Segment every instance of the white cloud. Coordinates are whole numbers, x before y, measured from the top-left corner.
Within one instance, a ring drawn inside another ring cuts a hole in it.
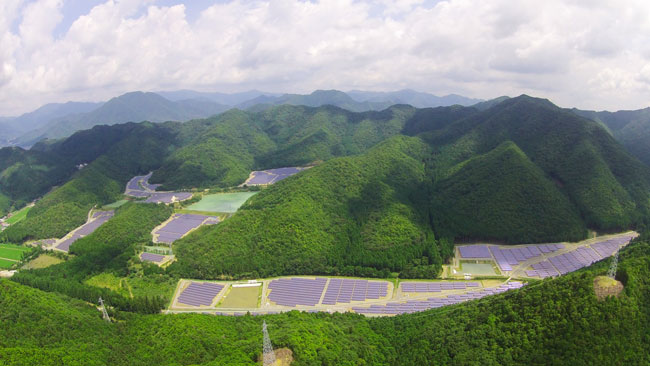
[[[216,4],[204,10],[195,22],[187,22],[185,5],[157,6],[155,0],[113,0],[104,2],[76,20],[65,34],[53,37],[54,29],[61,20],[61,0],[41,0],[25,4],[16,0],[3,0],[0,6],[0,115],[24,112],[47,102],[71,100],[103,100],[127,91],[190,88],[206,90],[236,91],[254,88],[272,91],[307,92],[320,88],[389,90],[411,88],[438,94],[455,93],[484,98],[525,93],[549,98],[560,105],[602,109],[639,108],[647,106],[650,95],[647,66],[650,60],[650,3],[644,0],[612,1],[456,0],[434,2],[385,0],[364,1],[342,0],[301,1],[295,0],[252,1],[238,0]],[[17,32],[11,25],[18,20]]]

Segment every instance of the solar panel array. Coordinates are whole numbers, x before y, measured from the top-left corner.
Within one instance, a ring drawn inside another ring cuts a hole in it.
[[[412,313],[455,304],[504,292],[522,287],[524,283],[512,281],[495,288],[487,288],[461,294],[455,294],[444,297],[434,297],[423,300],[412,300],[401,303],[395,302],[384,305],[372,305],[369,307],[352,307],[355,312],[363,314],[391,314],[395,315],[408,313]]]
[[[140,256],[140,260],[143,261],[147,261],[159,263],[163,261],[164,257],[163,255],[148,253],[141,253]]]
[[[501,249],[495,246],[489,247],[498,265],[502,271],[511,271],[513,266],[517,266],[521,262],[523,262],[531,258],[539,256],[543,253],[551,253],[564,248],[564,244],[541,244],[537,245],[530,245],[522,247],[503,249]]]
[[[475,282],[402,282],[401,284],[402,292],[439,292],[449,290],[462,290],[466,289],[470,287],[480,287],[479,283]]]
[[[168,243],[172,243],[182,237],[190,231],[200,226],[205,222],[211,224],[217,223],[220,220],[214,216],[210,216],[190,214],[174,214],[172,220],[159,229],[154,234],[158,235],[156,239],[157,242]]]
[[[180,201],[186,200],[192,197],[192,194],[188,192],[154,192],[161,184],[150,184],[148,181],[153,173],[148,174],[143,176],[134,176],[127,184],[125,194],[133,197],[142,198],[148,198],[143,202],[150,203],[163,203],[167,204]]]
[[[466,246],[459,246],[459,250],[461,258],[470,259],[491,259],[492,257],[488,248],[486,245],[468,245]]]
[[[224,287],[223,285],[212,283],[207,283],[191,282],[187,288],[183,290],[177,300],[180,303],[193,306],[210,306],[215,297],[219,294]]]
[[[247,180],[244,184],[251,185],[257,185],[272,184],[287,178],[305,169],[306,168],[294,167],[287,167],[283,168],[270,169],[262,171],[252,171],[252,177]]]
[[[573,251],[558,256],[552,257],[545,261],[532,265],[532,270],[526,271],[527,276],[544,278],[562,275],[590,265],[595,262],[610,256],[616,252],[622,245],[626,244],[631,240],[632,236],[626,236],[607,240],[591,244],[591,248],[587,247],[580,247]]]
[[[558,276],[559,273],[548,260],[541,261],[543,262],[536,263],[532,265],[533,270],[527,270],[526,272],[527,276],[532,277],[538,277],[542,278]]]
[[[71,237],[65,240],[58,244],[56,248],[63,251],[68,252],[71,245],[72,244],[79,239],[90,234],[95,231],[98,227],[102,225],[107,221],[114,215],[114,211],[101,211],[94,213],[92,217],[92,221],[85,224],[78,228],[73,232]]]
[[[282,278],[270,282],[269,287],[271,291],[268,297],[269,299],[279,305],[288,306],[304,305],[309,306],[315,306],[319,302],[324,289],[327,282],[327,278],[318,278],[314,279],[300,278]]]
[[[619,237],[592,244],[591,247],[598,252],[599,255],[604,258],[613,255],[619,249],[621,245],[627,244],[632,238],[632,236],[622,236],[624,237]]]
[[[378,299],[387,295],[388,284],[385,282],[363,280],[345,279],[332,278],[330,280],[325,293],[322,304],[329,305],[333,305],[337,303],[350,303],[350,301],[364,301],[368,299]]]

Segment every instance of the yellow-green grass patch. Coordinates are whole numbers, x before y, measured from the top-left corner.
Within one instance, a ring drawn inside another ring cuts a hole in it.
[[[254,308],[258,307],[261,290],[262,286],[242,287],[231,287],[229,291],[219,305],[222,308]]]
[[[45,254],[40,255],[23,266],[24,269],[37,269],[44,268],[63,262],[63,260],[57,257]]]

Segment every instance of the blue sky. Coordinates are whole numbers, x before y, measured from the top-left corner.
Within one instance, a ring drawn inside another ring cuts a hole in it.
[[[647,108],[650,95],[650,2],[643,0],[543,0],[369,0],[274,0],[270,1],[254,0],[1,0],[0,5],[0,115],[17,115],[49,102],[100,101],[134,90],[151,91],[181,89],[232,92],[254,89],[276,92],[308,93],[316,89],[360,89],[382,91],[408,88],[440,95],[454,93],[483,99],[524,93],[550,99],[560,106],[610,110]]]

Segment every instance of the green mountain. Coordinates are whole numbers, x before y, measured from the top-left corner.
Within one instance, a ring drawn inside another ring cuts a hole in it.
[[[37,203],[27,219],[3,232],[2,239],[19,242],[29,238],[59,237],[85,220],[87,209],[119,199],[125,183],[133,175],[154,171],[153,183],[163,183],[163,189],[226,187],[241,184],[251,170],[314,163],[318,166],[264,190],[236,215],[219,225],[198,230],[174,246],[179,260],[173,267],[177,274],[207,278],[223,276],[243,277],[289,273],[315,273],[384,275],[392,271],[411,278],[436,275],[442,262],[450,256],[452,240],[486,239],[512,243],[584,239],[588,230],[609,231],[639,227],[650,218],[650,169],[628,155],[601,125],[554,106],[550,101],[523,96],[506,100],[484,111],[458,106],[421,109],[400,105],[378,112],[355,113],[335,107],[278,106],[262,112],[233,110],[212,118],[184,123],[136,124],[97,127],[60,142],[38,144],[35,149],[73,163],[91,163]]]
[[[153,174],[152,182],[164,184],[163,190],[187,187],[231,186],[242,183],[248,176],[251,170],[275,167],[302,165],[339,156],[358,154],[389,137],[398,134],[416,109],[406,106],[396,106],[380,112],[353,113],[343,109],[331,106],[315,108],[300,106],[282,105],[263,112],[250,112],[232,110],[207,120],[187,122],[182,128],[192,137],[184,137],[184,146],[172,153],[160,169]]]
[[[650,165],[650,108],[638,110],[610,112],[605,111],[599,112],[574,109],[572,111],[577,114],[601,123],[609,129],[614,137],[632,154],[647,165]]]
[[[4,216],[11,207],[18,209],[34,199],[44,194],[52,187],[65,181],[74,170],[74,164],[68,161],[63,161],[52,155],[36,151],[28,151],[14,147],[0,148],[0,216]]]
[[[456,122],[443,128],[432,126],[432,130],[420,135],[436,148],[429,162],[435,182],[443,181],[455,172],[454,167],[475,156],[486,154],[505,142],[512,141],[544,174],[572,203],[587,227],[599,230],[615,230],[641,223],[650,211],[650,173],[647,167],[631,157],[600,125],[557,107],[545,100],[522,96],[504,101],[487,110]]]
[[[174,244],[178,260],[173,270],[185,276],[197,278],[217,278],[221,276],[237,276],[264,277],[282,274],[318,273],[345,274],[387,275],[391,271],[403,271],[406,265],[430,264],[428,275],[437,275],[442,262],[433,233],[428,225],[426,207],[422,207],[417,196],[426,180],[422,158],[429,149],[420,139],[401,136],[389,139],[361,156],[334,159],[304,172],[295,177],[274,185],[249,200],[236,215],[213,228],[204,228]]]
[[[462,238],[474,239],[481,238],[492,239],[496,238],[508,242],[552,241],[561,238],[577,241],[585,237],[586,228],[577,211],[568,198],[551,180],[547,179],[543,171],[533,163],[519,147],[511,141],[506,141],[486,154],[476,156],[454,166],[448,176],[437,182],[431,198],[434,226],[441,235],[454,235],[462,232]]]
[[[380,318],[368,318],[353,314],[301,313],[295,311],[278,315],[229,317],[197,314],[145,315],[111,311],[118,322],[108,323],[101,320],[101,314],[94,305],[54,293],[47,293],[6,280],[0,280],[0,359],[7,365],[163,365],[182,364],[205,365],[259,365],[262,348],[261,324],[265,320],[274,348],[287,348],[293,352],[293,365],[477,365],[611,365],[620,364],[643,365],[650,363],[650,281],[650,243],[647,235],[621,251],[617,277],[626,285],[622,296],[599,301],[593,293],[594,276],[605,274],[610,263],[605,261],[559,278],[532,283],[519,290],[451,306],[408,315]]]

